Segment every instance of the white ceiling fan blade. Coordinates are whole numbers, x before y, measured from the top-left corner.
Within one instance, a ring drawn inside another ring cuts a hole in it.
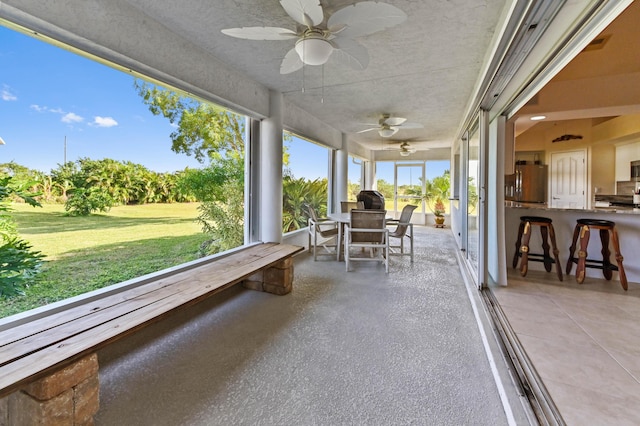
[[[406,122],[407,118],[397,117],[388,117],[383,120],[383,123],[387,124],[391,126],[397,126],[401,125]]]
[[[407,15],[401,10],[389,4],[370,1],[366,1],[357,3],[339,10],[332,15],[328,21],[328,29],[337,28],[346,25],[346,27],[340,32],[340,36],[352,38],[355,37],[368,35],[397,25],[403,22],[407,19]]]
[[[287,40],[299,37],[297,33],[289,29],[274,27],[243,27],[241,28],[233,28],[220,30],[223,34],[237,38],[253,40]]]
[[[285,10],[287,14],[297,22],[303,25],[310,27],[319,25],[323,21],[324,17],[322,6],[320,4],[319,0],[280,0],[280,3]]]
[[[370,128],[356,132],[357,133],[363,133],[375,130],[378,130],[377,126],[376,128]]]
[[[332,41],[336,48],[332,54],[332,57],[339,63],[350,67],[356,70],[363,70],[368,66],[369,60],[369,55],[366,48],[352,39],[339,38]]]
[[[298,70],[303,67],[304,64],[295,50],[295,48],[293,48],[288,51],[283,60],[280,67],[280,74],[288,74]]]

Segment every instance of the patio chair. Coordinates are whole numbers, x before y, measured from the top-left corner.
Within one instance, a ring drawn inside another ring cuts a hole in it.
[[[398,245],[390,245],[390,255],[406,256],[410,256],[411,262],[414,262],[414,240],[413,225],[411,222],[411,218],[413,211],[418,207],[414,205],[406,205],[402,211],[399,219],[395,220],[387,220],[387,225],[397,225],[395,230],[389,233],[389,238],[395,238],[400,240]],[[405,238],[409,239],[410,245],[410,249],[408,253],[405,253],[404,248],[404,240]],[[394,252],[393,249],[399,249],[399,251]]]
[[[364,209],[364,202],[360,201],[341,201],[341,212],[344,213],[349,213],[351,210],[356,209]]]
[[[350,223],[345,226],[344,247],[344,254],[346,266],[346,270],[350,271],[350,262],[355,261],[382,261],[385,265],[385,272],[388,273],[389,269],[389,241],[388,237],[389,231],[385,225],[386,210],[351,210]],[[352,248],[369,249],[371,253],[370,257],[362,256],[352,257]]]
[[[313,251],[314,262],[318,255],[332,255],[336,256],[336,260],[339,260],[340,252],[340,232],[341,228],[339,223],[326,218],[318,218],[315,210],[312,206],[307,206],[309,215],[308,224],[308,230],[309,234],[308,238],[309,248],[309,252]],[[324,248],[326,252],[318,253],[318,246]],[[329,249],[333,248],[333,252]]]

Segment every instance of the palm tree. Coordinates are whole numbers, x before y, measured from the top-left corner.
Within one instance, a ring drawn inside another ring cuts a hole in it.
[[[426,180],[426,186],[425,199],[430,210],[437,216],[443,215],[445,211],[445,201],[450,197],[450,174],[448,170],[446,170],[443,175],[435,177],[431,180]]]

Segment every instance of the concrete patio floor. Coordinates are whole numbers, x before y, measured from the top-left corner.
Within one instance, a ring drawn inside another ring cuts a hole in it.
[[[388,276],[380,263],[356,263],[352,272],[345,272],[345,264],[328,257],[316,262],[306,253],[295,257],[294,292],[282,297],[235,287],[111,345],[100,352],[101,407],[95,422],[99,425],[375,425],[425,424],[434,425],[481,425],[528,424],[516,387],[509,383],[507,368],[499,354],[488,358],[476,316],[484,312],[474,306],[456,258],[456,246],[450,230],[416,226],[416,258],[412,265],[407,257],[392,257]],[[496,381],[495,370],[501,372],[502,379]]]

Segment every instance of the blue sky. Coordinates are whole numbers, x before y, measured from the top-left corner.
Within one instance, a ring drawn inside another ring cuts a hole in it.
[[[66,136],[66,159],[71,162],[83,157],[95,159],[110,158],[135,162],[159,172],[180,170],[187,166],[198,167],[198,163],[192,158],[172,152],[169,136],[173,129],[165,118],[152,116],[133,88],[134,77],[31,37],[0,26],[0,135],[7,144],[0,147],[0,162],[13,161],[31,168],[47,172],[64,162]]]
[[[48,172],[64,162],[66,137],[66,159],[71,162],[84,157],[95,159],[109,158],[141,164],[152,170],[160,172],[181,170],[187,167],[201,167],[192,157],[172,152],[170,134],[174,129],[166,119],[152,115],[136,93],[132,76],[29,36],[0,26],[0,136],[7,144],[0,147],[0,162],[14,161],[30,168]],[[295,176],[313,178],[327,174],[327,150],[296,139],[290,146],[291,168]]]
[[[134,90],[134,78],[130,75],[0,25],[0,136],[7,145],[0,145],[0,163],[11,161],[47,173],[64,162],[66,141],[66,159],[71,162],[84,157],[95,159],[109,158],[141,164],[156,172],[169,172],[202,166],[191,157],[171,151],[170,134],[174,129],[166,119],[152,115]],[[295,177],[318,178],[327,174],[328,149],[296,139],[289,145],[290,167]],[[359,178],[350,168],[350,180],[354,181]],[[392,175],[381,177],[390,182],[394,179]]]

